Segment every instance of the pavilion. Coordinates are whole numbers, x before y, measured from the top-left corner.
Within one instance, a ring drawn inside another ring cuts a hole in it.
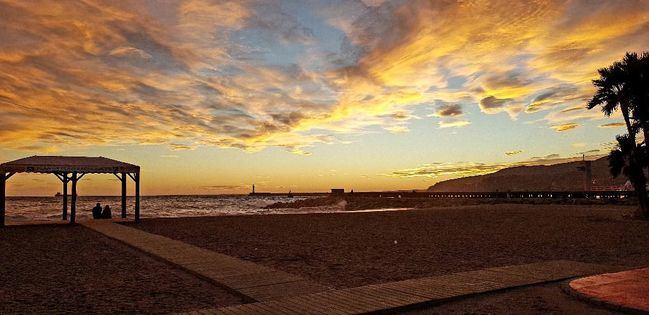
[[[70,224],[75,224],[77,193],[77,183],[85,174],[114,174],[121,182],[121,217],[126,219],[126,188],[127,176],[131,178],[135,183],[135,221],[139,223],[140,217],[140,167],[135,165],[103,157],[45,156],[32,156],[0,164],[0,227],[5,225],[6,187],[7,180],[17,173],[36,173],[53,174],[59,178],[63,185],[63,196],[62,219],[68,220],[68,183],[71,182]]]

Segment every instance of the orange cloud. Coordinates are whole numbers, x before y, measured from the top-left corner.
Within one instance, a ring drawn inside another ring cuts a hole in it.
[[[517,155],[523,152],[522,150],[512,150],[514,151],[509,151],[505,152],[505,155],[510,156]]]
[[[564,123],[566,124],[555,125],[551,128],[558,132],[562,132],[572,130],[580,126],[578,125],[580,124],[572,123]]]
[[[0,82],[0,142],[5,148],[38,150],[65,145],[166,144],[214,145],[255,151],[274,145],[299,154],[307,154],[311,145],[343,142],[341,135],[360,135],[377,126],[389,132],[407,132],[414,108],[438,103],[461,104],[463,111],[478,107],[483,115],[505,113],[514,119],[526,114],[545,112],[543,121],[559,132],[576,128],[575,121],[598,118],[602,114],[578,109],[592,92],[591,82],[597,70],[628,51],[649,48],[649,4],[645,1],[606,2],[560,1],[513,2],[509,1],[462,1],[458,2],[388,1],[345,2],[337,6],[313,3],[305,4],[345,37],[338,49],[276,2],[187,0],[157,5],[155,11],[144,2],[74,1],[0,1],[3,18],[0,22]],[[461,127],[471,123],[459,113],[439,111],[439,127]]]
[[[449,179],[462,177],[482,175],[496,172],[502,169],[521,166],[548,165],[577,161],[582,159],[581,152],[577,157],[563,157],[558,154],[552,154],[542,157],[534,157],[530,159],[516,162],[488,163],[463,162],[449,163],[430,163],[418,167],[396,170],[386,176],[403,178],[422,177],[441,179]],[[603,155],[597,154],[600,150],[592,150],[582,153],[592,159],[601,157]]]
[[[625,125],[625,123],[621,122],[615,122],[611,123],[608,123],[600,125],[598,126],[601,128],[617,128],[624,127]]]

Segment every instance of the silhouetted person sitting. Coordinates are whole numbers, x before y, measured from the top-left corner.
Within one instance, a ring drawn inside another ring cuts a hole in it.
[[[109,205],[106,205],[101,213],[101,218],[104,219],[111,219],[112,217],[111,209],[110,209]]]
[[[102,209],[100,203],[97,203],[95,207],[92,209],[92,213],[93,219],[101,219],[102,211]]]

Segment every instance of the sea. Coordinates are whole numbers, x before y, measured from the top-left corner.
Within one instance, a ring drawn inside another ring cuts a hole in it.
[[[213,195],[209,196],[141,196],[141,218],[163,217],[185,217],[208,216],[241,215],[285,214],[294,213],[327,213],[344,211],[341,206],[334,206],[307,208],[263,209],[268,205],[279,202],[289,202],[312,197],[262,196],[232,195]],[[10,222],[43,221],[54,221],[61,220],[63,197],[7,197],[6,204],[6,219]],[[78,220],[88,219],[92,217],[91,209],[98,203],[110,206],[114,217],[121,215],[121,197],[106,197],[78,196],[76,215]],[[134,214],[134,197],[127,197],[127,216],[132,218]]]

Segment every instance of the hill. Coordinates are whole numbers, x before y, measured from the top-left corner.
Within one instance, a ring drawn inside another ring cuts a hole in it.
[[[440,182],[428,188],[429,191],[440,192],[448,191],[459,192],[482,192],[505,191],[578,191],[583,190],[583,182],[584,176],[582,171],[577,169],[584,164],[580,161],[549,165],[520,166],[503,169],[490,174],[460,178]],[[612,178],[609,171],[607,158],[603,157],[592,162],[592,175],[594,187],[623,185],[627,181],[625,177]]]

